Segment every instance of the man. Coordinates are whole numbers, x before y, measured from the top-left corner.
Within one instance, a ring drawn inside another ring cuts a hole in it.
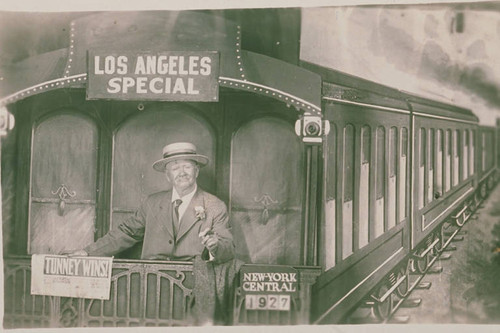
[[[167,145],[163,149],[163,158],[153,164],[154,170],[165,173],[167,181],[172,184],[172,189],[150,195],[133,216],[127,219],[94,243],[69,255],[76,256],[109,256],[120,252],[143,240],[141,259],[175,260],[192,261],[195,280],[193,292],[194,300],[191,310],[192,318],[188,318],[195,324],[226,324],[229,320],[232,297],[232,287],[241,262],[234,260],[234,246],[229,224],[226,206],[221,200],[199,188],[196,181],[199,173],[199,169],[208,163],[208,158],[197,153],[194,144],[182,142]]]
[[[120,224],[94,243],[81,250],[71,253],[75,255],[109,256],[120,252],[143,240],[142,259],[179,260],[189,261],[199,255],[216,263],[226,262],[234,257],[234,247],[225,204],[216,197],[199,188],[196,181],[199,173],[199,168],[205,166],[208,162],[208,157],[197,154],[195,145],[185,142],[168,144],[163,150],[163,158],[153,163],[153,168],[157,171],[165,173],[166,178],[172,185],[172,190],[155,193],[149,196],[134,215]]]

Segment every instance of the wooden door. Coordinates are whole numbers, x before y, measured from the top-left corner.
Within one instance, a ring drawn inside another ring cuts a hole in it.
[[[265,116],[254,119],[243,124],[234,133],[231,143],[230,174],[230,206],[237,257],[249,263],[294,265],[300,263],[302,222],[304,195],[304,175],[303,145],[289,122],[275,117]]]
[[[31,181],[31,192],[29,224],[29,253],[45,253],[56,254],[63,251],[83,248],[94,240],[95,207],[96,193],[97,146],[98,132],[96,125],[90,120],[75,113],[54,115],[35,126],[33,133]]]

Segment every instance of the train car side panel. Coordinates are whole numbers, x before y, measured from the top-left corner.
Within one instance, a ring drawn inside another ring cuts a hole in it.
[[[328,323],[341,321],[343,315],[354,307],[407,253],[409,235],[408,231],[409,165],[409,112],[395,109],[391,111],[341,103],[328,102],[325,107],[325,117],[331,124],[332,131],[327,137],[325,148],[325,213],[323,243],[325,272],[313,287],[312,318],[316,323]]]

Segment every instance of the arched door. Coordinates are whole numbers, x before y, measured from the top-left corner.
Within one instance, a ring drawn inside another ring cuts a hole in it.
[[[198,152],[209,157],[209,164],[201,169],[198,179],[198,185],[205,190],[213,193],[215,181],[214,177],[215,169],[215,136],[212,129],[205,120],[188,107],[177,104],[164,104],[147,112],[136,115],[126,121],[115,133],[113,147],[113,167],[111,205],[112,212],[110,228],[119,225],[121,221],[132,215],[147,196],[156,192],[167,190],[172,186],[167,181],[164,173],[156,172],[151,165],[162,157],[162,150],[165,145],[176,142],[190,142],[196,145]],[[138,255],[138,248],[131,253],[127,253],[125,257],[134,257]]]
[[[248,263],[295,265],[300,263],[301,236],[304,195],[304,167],[303,146],[290,123],[278,118],[266,116],[249,121],[236,130],[231,141],[230,184],[230,207],[237,257]]]
[[[82,248],[94,241],[94,234],[96,189],[97,150],[98,132],[96,125],[89,119],[76,113],[68,114],[63,113],[53,116],[36,125],[33,131],[29,229],[29,253],[57,254],[66,251]]]

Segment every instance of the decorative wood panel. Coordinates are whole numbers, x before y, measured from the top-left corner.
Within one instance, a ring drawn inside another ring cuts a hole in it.
[[[231,213],[237,256],[248,263],[279,264],[298,264],[300,259],[301,228],[304,180],[303,148],[291,125],[276,118],[265,117],[248,122],[235,133],[232,143],[230,199]]]
[[[94,240],[97,152],[97,143],[98,131],[96,126],[88,119],[76,114],[60,114],[49,118],[39,124],[34,130],[32,153],[30,225],[30,253],[59,253],[64,250],[70,250],[84,247]]]

